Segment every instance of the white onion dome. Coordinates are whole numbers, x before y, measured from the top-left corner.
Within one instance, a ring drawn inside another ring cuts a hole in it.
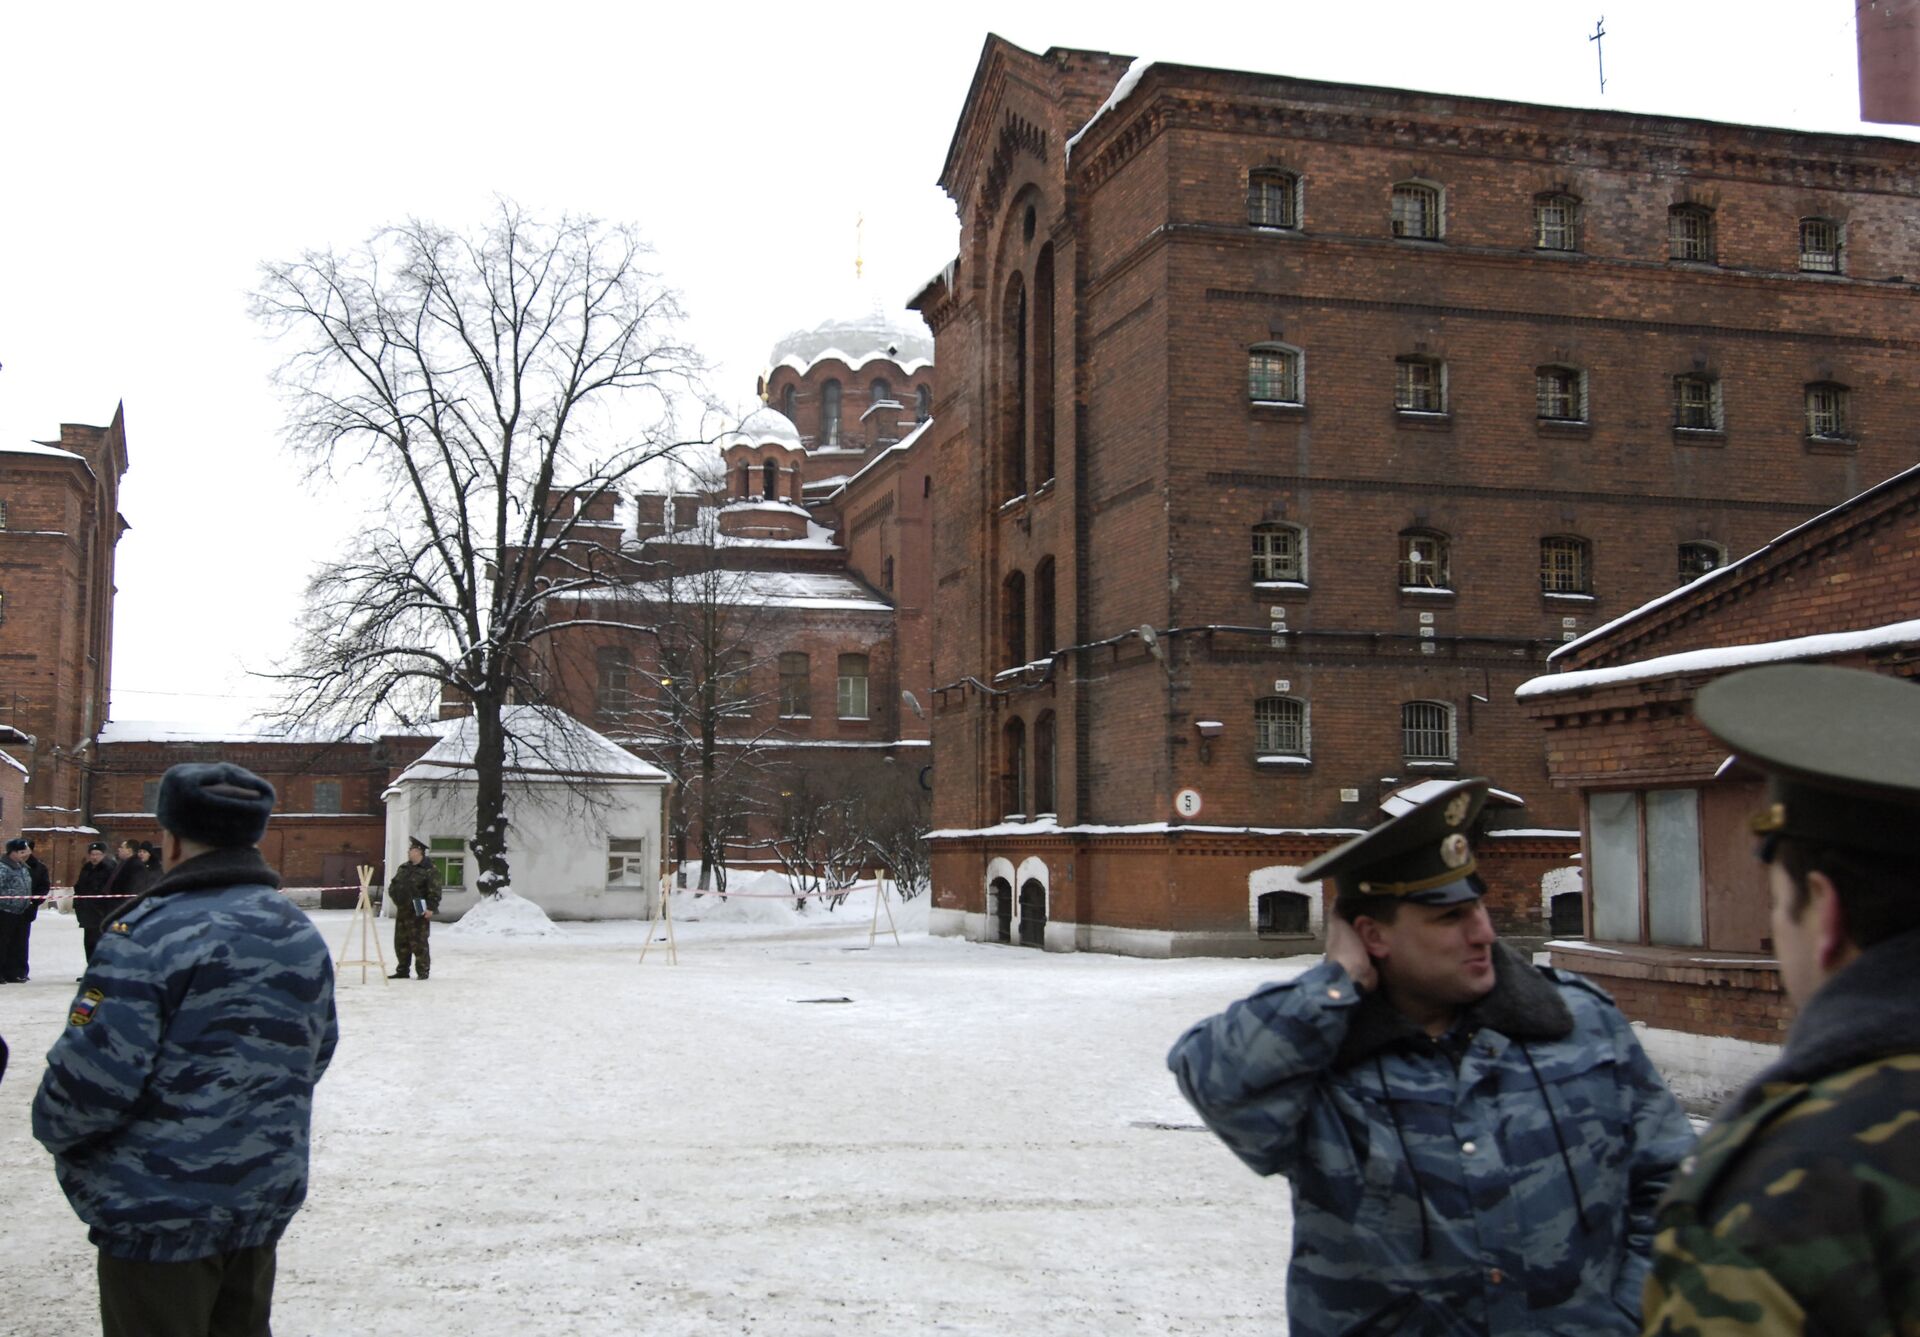
[[[753,447],[773,444],[797,451],[803,449],[801,437],[797,428],[785,415],[774,409],[762,406],[747,415],[735,430],[721,437],[719,443],[722,451],[741,446]]]
[[[933,337],[918,317],[888,315],[875,302],[870,309],[852,317],[830,319],[810,329],[791,333],[775,344],[770,356],[771,367],[788,366],[803,375],[822,359],[837,358],[856,371],[866,363],[881,358],[892,362],[909,375],[933,363]]]

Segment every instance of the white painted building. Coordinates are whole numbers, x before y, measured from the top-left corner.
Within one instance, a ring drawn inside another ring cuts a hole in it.
[[[513,891],[538,905],[553,919],[646,918],[654,912],[659,878],[663,803],[669,776],[562,712],[515,705],[502,712],[507,737],[506,778],[507,851]],[[383,795],[386,805],[385,852],[387,876],[405,860],[410,837],[426,842],[447,886],[439,919],[455,919],[476,902],[478,866],[469,846],[476,825],[475,724],[470,718],[448,723],[444,738],[399,775]]]

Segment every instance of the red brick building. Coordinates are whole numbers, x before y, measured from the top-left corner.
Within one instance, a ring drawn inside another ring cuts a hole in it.
[[[934,330],[942,382],[927,440],[934,498],[935,928],[1132,952],[1299,950],[1316,892],[1291,885],[1291,870],[1342,832],[1372,824],[1383,795],[1415,779],[1484,774],[1528,803],[1496,820],[1532,832],[1569,832],[1578,807],[1549,785],[1537,735],[1511,698],[1557,645],[1760,543],[1913,460],[1902,426],[1920,404],[1905,370],[1920,334],[1909,274],[1920,278],[1920,236],[1909,226],[1920,178],[1909,144],[1348,86],[1054,49],[1038,56],[989,37],[940,176],[962,219],[958,257],[914,301]],[[1499,901],[1536,929],[1544,888],[1494,868]]]
[[[1866,668],[1909,679],[1920,673],[1920,468],[1911,468],[1779,537],[1752,554],[1557,651],[1552,672],[1521,687],[1519,702],[1544,731],[1551,782],[1580,803],[1589,899],[1580,940],[1552,944],[1553,962],[1597,978],[1631,1017],[1663,1029],[1778,1044],[1790,1018],[1769,939],[1768,887],[1746,819],[1763,805],[1764,779],[1728,764],[1727,751],[1694,721],[1690,704],[1700,688],[1724,673],[1753,664],[1798,661]]]

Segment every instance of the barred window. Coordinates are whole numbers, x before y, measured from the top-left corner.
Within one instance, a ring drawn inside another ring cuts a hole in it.
[[[868,717],[868,657],[864,655],[839,655],[837,691],[838,717],[842,719],[864,719]]]
[[[1398,238],[1429,240],[1438,240],[1442,235],[1442,195],[1437,187],[1419,182],[1404,182],[1393,185],[1391,203],[1391,234]]]
[[[1405,412],[1442,413],[1446,412],[1445,378],[1444,364],[1434,359],[1422,357],[1400,357],[1396,363],[1395,408]]]
[[[1415,701],[1402,704],[1403,756],[1408,761],[1442,762],[1455,760],[1454,714],[1452,706],[1446,703],[1430,701]]]
[[[0,499],[0,530],[8,529],[8,517],[7,502]]]
[[[1248,363],[1248,393],[1250,401],[1266,403],[1302,403],[1302,359],[1299,351],[1282,345],[1262,344],[1250,348]]]
[[[810,673],[810,658],[805,652],[782,652],[778,659],[780,715],[786,718],[807,718],[811,716]]]
[[[1807,216],[1799,221],[1800,249],[1800,269],[1806,272],[1841,273],[1841,237],[1839,225],[1831,219]]]
[[[1591,593],[1591,550],[1587,540],[1573,536],[1552,536],[1541,540],[1541,588],[1544,593],[1582,594]]]
[[[1256,700],[1254,710],[1256,754],[1263,756],[1281,756],[1304,757],[1308,755],[1307,710],[1305,702],[1285,697],[1268,697]]]
[[[1722,406],[1719,383],[1716,378],[1700,375],[1684,375],[1673,378],[1674,424],[1677,428],[1700,430],[1720,430],[1723,425]]]
[[[1537,416],[1546,421],[1585,422],[1587,418],[1586,378],[1583,372],[1571,367],[1556,365],[1536,367]]]
[[[1263,169],[1250,173],[1247,205],[1249,224],[1253,226],[1292,229],[1299,227],[1299,177],[1293,173],[1279,170]]]
[[[1805,387],[1805,401],[1807,436],[1815,438],[1841,440],[1849,439],[1851,435],[1849,417],[1849,392],[1845,386],[1833,383],[1814,383]]]
[[[1678,579],[1680,584],[1687,584],[1720,567],[1724,561],[1724,554],[1719,545],[1705,541],[1682,542],[1678,548]]]
[[[1294,526],[1282,524],[1263,524],[1254,527],[1252,534],[1252,579],[1257,582],[1288,581],[1305,581],[1304,540],[1302,531]]]
[[[318,814],[339,814],[342,810],[342,784],[338,781],[315,781],[312,811]]]
[[[1559,193],[1549,193],[1536,196],[1534,202],[1534,244],[1536,249],[1567,252],[1578,251],[1577,225],[1579,214],[1579,200],[1571,195]]]
[[[1669,209],[1670,259],[1704,263],[1713,263],[1715,254],[1714,219],[1713,211],[1702,206],[1692,205],[1676,205]]]
[[[1447,536],[1436,531],[1410,530],[1400,534],[1400,584],[1404,588],[1450,589],[1450,544]]]

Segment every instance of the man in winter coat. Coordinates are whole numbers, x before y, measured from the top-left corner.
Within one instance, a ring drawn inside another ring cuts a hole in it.
[[[24,839],[15,838],[6,842],[4,857],[0,857],[0,983],[26,982],[28,975],[29,936],[34,906],[31,871],[27,868],[28,846]]]
[[[264,832],[275,794],[266,781],[231,763],[175,765],[162,778],[156,812],[171,869],[136,901],[114,909],[31,1107],[34,1136],[54,1155],[59,1182],[99,1250],[98,1270],[104,1337],[265,1337],[268,1331],[277,1243],[306,1195],[312,1098],[337,1042],[330,954],[310,922],[277,891],[280,880],[254,847]]]
[[[83,932],[83,944],[86,960],[91,962],[102,929],[113,906],[108,890],[119,867],[118,862],[110,857],[106,843],[97,841],[89,844],[82,868],[75,879],[73,909],[76,920]]]
[[[1700,691],[1697,718],[1744,762],[1769,774],[1768,804],[1752,821],[1771,888],[1771,936],[1782,980],[1799,1011],[1779,1058],[1723,1110],[1660,1208],[1652,1274],[1646,1289],[1647,1331],[1672,1337],[1704,1337],[1725,1332],[1883,1337],[1920,1332],[1920,987],[1920,687],[1898,679],[1854,670],[1796,664],[1734,673]]]
[[[1290,982],[1270,985],[1186,1033],[1168,1057],[1182,1090],[1208,1125],[1256,1172],[1289,1177],[1294,1211],[1287,1313],[1294,1332],[1317,1334],[1580,1336],[1636,1333],[1655,1204],[1692,1139],[1689,1123],[1607,996],[1577,976],[1535,966],[1495,940],[1467,833],[1486,798],[1485,780],[1452,784],[1398,818],[1328,853],[1300,871],[1302,881],[1330,878],[1339,886],[1323,962]]]
[[[429,938],[431,922],[440,905],[442,890],[439,874],[427,857],[427,846],[417,838],[411,838],[406,861],[398,868],[390,881],[387,892],[395,913],[394,944],[397,965],[392,978],[407,978],[411,961],[419,980],[428,979],[431,965]]]

